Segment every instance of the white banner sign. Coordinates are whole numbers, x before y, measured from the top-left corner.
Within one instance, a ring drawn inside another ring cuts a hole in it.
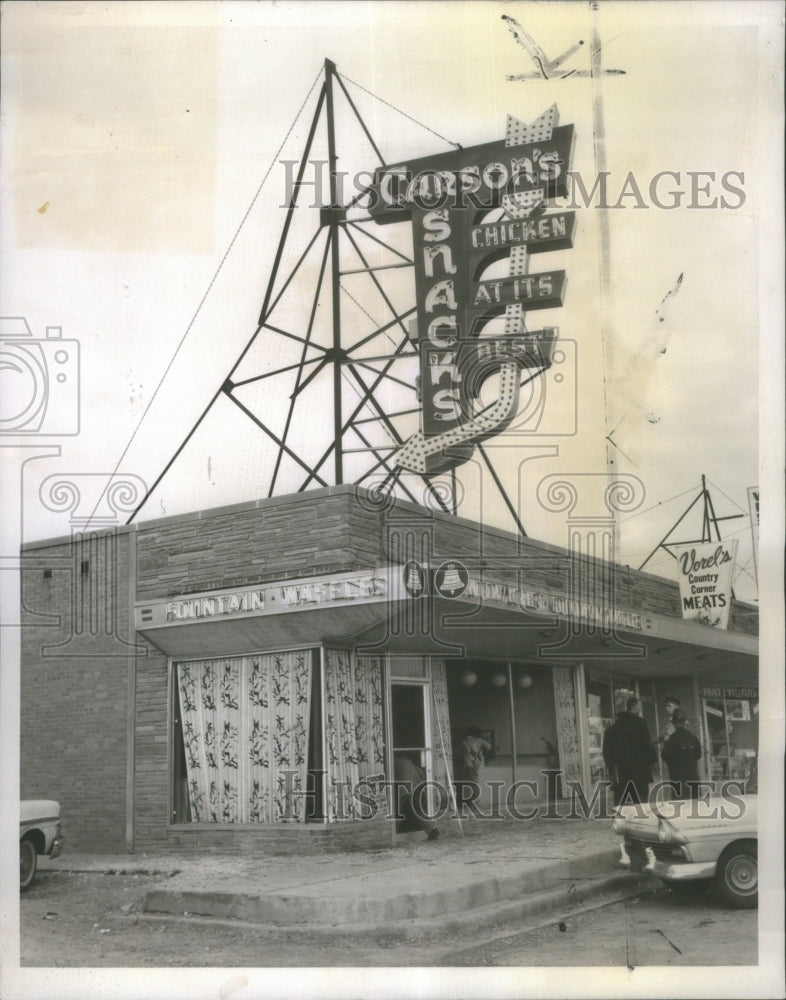
[[[731,600],[732,583],[738,540],[728,542],[717,541],[676,547],[682,618],[720,629],[727,629]]]

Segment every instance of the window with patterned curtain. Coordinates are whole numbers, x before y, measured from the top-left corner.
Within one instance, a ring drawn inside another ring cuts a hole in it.
[[[288,652],[176,663],[178,692],[191,814],[193,822],[220,823],[254,823],[305,822],[305,798],[311,694],[312,651],[301,650]]]
[[[325,692],[324,709],[327,757],[326,761],[328,798],[327,807],[327,822],[364,818],[360,805],[351,792],[359,783],[373,777],[384,776],[384,740],[381,660],[377,657],[359,657],[352,650],[324,649]]]

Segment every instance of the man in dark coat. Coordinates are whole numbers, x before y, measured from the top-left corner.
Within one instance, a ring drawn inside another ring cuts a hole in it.
[[[687,718],[680,709],[675,709],[672,716],[675,731],[664,744],[661,755],[668,765],[670,778],[678,787],[676,797],[680,799],[697,798],[697,784],[699,779],[697,763],[701,756],[701,748],[698,738],[686,728]]]
[[[612,780],[616,805],[646,802],[652,777],[651,767],[658,759],[646,722],[641,716],[641,705],[637,697],[631,696],[626,701],[626,711],[620,712],[615,722],[605,731],[602,750],[605,763]]]

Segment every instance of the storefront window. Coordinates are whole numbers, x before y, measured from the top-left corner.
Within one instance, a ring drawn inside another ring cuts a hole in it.
[[[606,729],[614,721],[612,691],[609,680],[594,679],[591,673],[586,682],[587,721],[588,727],[588,758],[590,781],[592,786],[606,777],[606,771],[602,753],[603,736]]]
[[[614,711],[615,719],[622,712],[626,711],[627,702],[629,698],[635,696],[635,692],[630,684],[627,680],[613,679],[612,683],[614,695]]]
[[[639,684],[639,689],[638,696],[640,700],[642,716],[647,724],[648,729],[653,743],[653,747],[656,748],[657,760],[653,763],[651,768],[653,780],[658,781],[663,778],[663,767],[658,748],[658,725],[657,706],[655,698],[649,695],[643,693],[641,684]]]
[[[758,743],[758,688],[703,688],[702,693],[702,709],[708,774],[711,780],[736,780],[745,782],[745,791],[755,791],[757,767]]]
[[[349,792],[360,784],[377,795],[380,783],[384,781],[385,757],[383,718],[382,670],[379,657],[360,657],[350,650],[324,649],[325,726],[327,785],[327,822],[333,822],[366,818],[362,802]]]
[[[306,815],[306,796],[310,735],[313,651],[309,650],[294,651],[176,663],[174,674],[174,763],[172,816],[175,822],[226,823],[304,822]]]

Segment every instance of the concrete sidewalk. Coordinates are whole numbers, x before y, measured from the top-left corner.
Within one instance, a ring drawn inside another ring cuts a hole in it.
[[[538,819],[522,823],[506,822],[464,824],[462,837],[454,824],[436,841],[426,841],[422,833],[399,836],[397,846],[378,850],[314,855],[243,857],[212,854],[68,855],[46,863],[46,869],[64,871],[161,874],[161,884],[148,893],[142,905],[142,915],[228,920],[333,934],[375,931],[398,937],[411,937],[465,927],[499,923],[509,919],[586,905],[604,893],[624,893],[641,887],[642,880],[619,872],[615,863],[620,851],[609,820]]]

